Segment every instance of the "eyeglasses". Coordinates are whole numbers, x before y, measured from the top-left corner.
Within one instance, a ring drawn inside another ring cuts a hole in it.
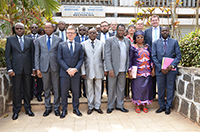
[[[91,32],[88,34],[96,34],[96,32]]]
[[[141,37],[141,39],[145,37],[141,36],[139,36],[135,38],[140,39]]]
[[[84,29],[79,29],[79,31],[87,31]]]
[[[18,29],[23,30],[23,28],[22,28],[15,28],[16,30],[20,30]]]
[[[37,29],[37,27],[31,27],[33,30],[33,28]]]
[[[67,32],[67,34],[75,34],[75,32]]]
[[[103,25],[100,27],[108,27],[108,25]]]

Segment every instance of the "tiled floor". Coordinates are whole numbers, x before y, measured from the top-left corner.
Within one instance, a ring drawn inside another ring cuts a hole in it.
[[[8,112],[9,116],[0,118],[0,132],[200,132],[200,126],[192,122],[184,117],[173,111],[170,115],[165,115],[165,113],[156,114],[155,111],[158,107],[158,102],[154,100],[153,104],[149,105],[149,112],[147,113],[142,112],[138,114],[134,111],[134,107],[131,101],[125,101],[125,108],[129,109],[129,113],[123,113],[119,111],[115,110],[110,114],[106,113],[107,106],[106,108],[107,103],[102,103],[101,107],[104,113],[105,114],[99,114],[94,111],[91,115],[87,115],[87,103],[83,103],[87,100],[85,98],[81,98],[80,110],[83,114],[83,117],[78,117],[72,113],[72,104],[69,105],[68,110],[68,115],[63,119],[59,119],[61,118],[55,116],[53,112],[47,117],[43,117],[44,107],[43,103],[39,103],[34,99],[32,107],[32,111],[35,113],[35,117],[30,117],[25,114],[23,109],[19,114],[19,118],[13,122],[12,118],[12,112]],[[106,102],[106,97],[101,101]],[[11,105],[8,110],[11,111]]]

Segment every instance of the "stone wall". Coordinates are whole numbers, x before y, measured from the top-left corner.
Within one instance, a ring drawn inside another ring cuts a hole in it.
[[[11,81],[10,81],[11,79],[7,73],[7,72],[6,68],[0,68],[0,118],[6,110],[6,105],[9,101],[10,103],[10,101],[12,97]]]
[[[200,68],[195,68],[179,67],[179,73],[177,76],[176,81],[176,85],[175,96],[173,101],[174,109],[181,114],[186,117],[190,119],[191,121],[196,122],[200,125]]]

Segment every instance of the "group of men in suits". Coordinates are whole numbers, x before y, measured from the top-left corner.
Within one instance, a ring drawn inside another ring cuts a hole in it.
[[[107,77],[107,81],[106,85],[108,97],[107,112],[109,115],[115,109],[124,112],[128,112],[128,110],[124,108],[124,94],[126,74],[129,64],[129,48],[131,45],[131,41],[124,36],[125,28],[124,24],[118,24],[116,28],[116,36],[112,33],[108,32],[109,27],[108,22],[104,21],[100,24],[101,31],[99,34],[95,28],[89,30],[89,37],[86,37],[84,33],[85,26],[80,26],[79,29],[80,36],[76,36],[76,30],[73,26],[69,26],[65,31],[66,26],[65,22],[61,21],[59,23],[59,32],[54,33],[54,26],[50,23],[45,23],[45,35],[38,37],[36,32],[37,26],[36,24],[31,25],[31,35],[24,36],[24,25],[20,23],[15,24],[15,29],[16,35],[8,38],[6,45],[6,59],[8,74],[12,77],[13,85],[13,114],[12,119],[16,120],[21,109],[21,88],[23,83],[24,92],[24,105],[26,114],[30,116],[34,116],[30,105],[32,85],[31,87],[32,75],[34,78],[37,74],[37,83],[41,81],[41,83],[37,86],[42,86],[44,90],[45,100],[45,111],[43,115],[45,117],[49,115],[52,111],[51,96],[50,91],[52,86],[54,94],[53,110],[56,116],[63,118],[66,116],[67,112],[69,89],[71,89],[73,97],[73,113],[79,116],[83,116],[79,109],[80,85],[80,77],[82,76],[85,80],[85,89],[88,102],[88,108],[87,115],[91,114],[94,110],[101,114],[104,112],[101,109],[101,97],[103,88],[103,84],[102,82],[105,75]],[[151,17],[152,26],[154,27],[145,30],[145,40],[152,48],[152,58],[155,65],[156,76],[158,87],[158,100],[160,107],[155,113],[159,113],[163,111],[167,114],[170,114],[170,109],[172,106],[175,78],[178,71],[177,66],[181,58],[181,54],[177,41],[169,37],[169,27],[159,27],[159,17],[155,15]],[[161,69],[162,57],[168,57],[175,59],[167,69]],[[38,88],[36,96],[39,102],[41,96],[41,92]],[[167,99],[166,104],[164,99],[165,95],[165,85],[167,88]],[[59,108],[60,104],[60,94],[61,96],[62,113],[60,114]],[[171,70],[176,68],[176,71]]]

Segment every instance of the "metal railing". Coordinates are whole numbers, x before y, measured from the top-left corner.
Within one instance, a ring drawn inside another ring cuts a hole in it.
[[[61,0],[61,5],[100,5],[103,6],[101,5],[106,6],[113,6],[114,5],[113,0]]]

